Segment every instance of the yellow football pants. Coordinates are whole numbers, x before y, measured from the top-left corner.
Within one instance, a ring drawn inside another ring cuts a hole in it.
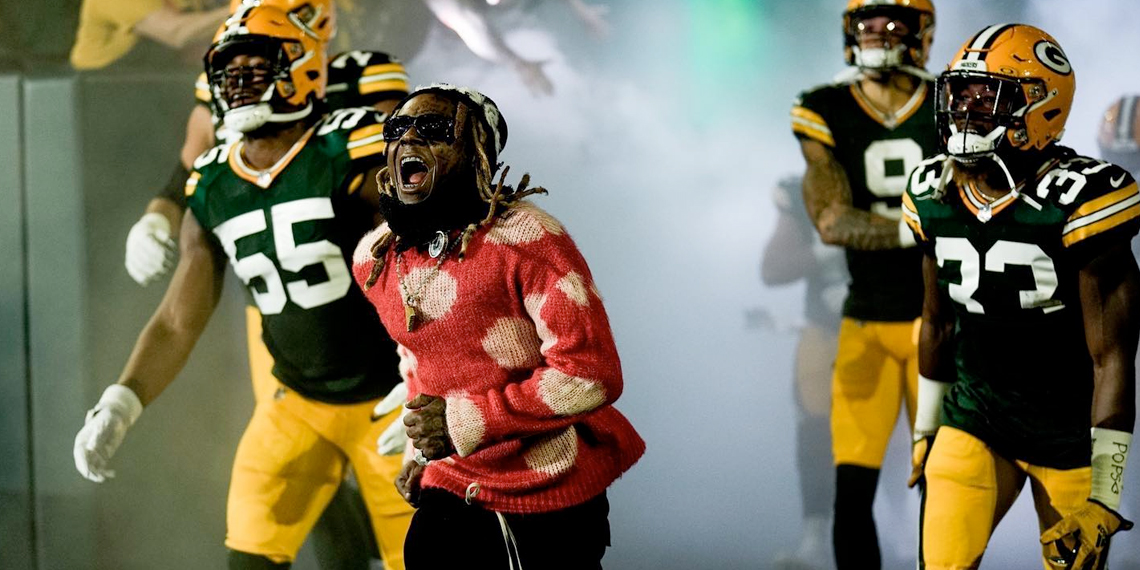
[[[260,337],[260,315],[253,308],[248,321],[251,370],[257,407],[239,445],[234,463],[227,507],[227,548],[265,556],[277,562],[291,561],[344,478],[346,465],[354,469],[383,560],[387,570],[403,570],[403,542],[414,510],[397,492],[393,483],[402,466],[402,455],[382,456],[376,452],[376,441],[385,428],[399,416],[399,409],[373,422],[370,415],[379,399],[348,405],[327,404],[308,399],[282,386],[271,373],[272,360]]]
[[[870,322],[844,318],[841,323],[832,382],[832,403],[831,422],[834,460],[837,465],[846,464],[876,469],[880,468],[904,398],[909,420],[908,426],[913,424],[917,393],[917,321],[899,322]]]
[[[995,453],[980,439],[955,428],[944,426],[939,430],[925,468],[926,490],[923,505],[921,527],[921,554],[927,570],[953,570],[978,568],[993,530],[1011,507],[1028,478],[1030,482],[1041,533],[1085,504],[1091,487],[1091,467],[1064,470],[1035,466],[1022,461],[1011,461]],[[1046,570],[1054,570],[1064,567],[1051,565],[1048,560],[1059,555],[1052,544],[1042,546],[1043,566]]]

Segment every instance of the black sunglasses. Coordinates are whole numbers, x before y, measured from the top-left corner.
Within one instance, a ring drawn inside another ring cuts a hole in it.
[[[438,114],[426,114],[417,116],[401,115],[389,117],[385,122],[383,131],[384,141],[393,142],[398,140],[414,126],[420,136],[430,141],[449,143],[454,141],[454,119]]]

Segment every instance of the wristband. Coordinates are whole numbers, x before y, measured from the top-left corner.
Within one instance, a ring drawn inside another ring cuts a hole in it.
[[[942,402],[952,383],[934,380],[919,374],[918,379],[917,409],[912,433],[914,440],[932,436],[936,433],[942,422]]]
[[[96,412],[101,409],[112,408],[123,413],[128,422],[128,426],[133,424],[143,412],[143,405],[132,389],[120,384],[112,384],[106,388],[99,401],[91,412]]]
[[[1091,475],[1092,483],[1089,498],[1097,501],[1115,511],[1119,509],[1124,473],[1133,435],[1128,432],[1104,428],[1092,427],[1092,439]]]

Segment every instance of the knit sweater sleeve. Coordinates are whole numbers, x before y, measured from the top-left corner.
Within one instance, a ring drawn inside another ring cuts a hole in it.
[[[621,393],[623,386],[620,362],[606,313],[585,261],[568,235],[562,232],[547,235],[537,242],[516,246],[519,256],[515,270],[511,271],[527,317],[540,344],[538,362],[523,381],[510,383],[481,393],[456,393],[447,396],[447,420],[450,436],[460,456],[466,456],[486,446],[498,442],[551,432],[581,422],[593,412],[614,402]]]

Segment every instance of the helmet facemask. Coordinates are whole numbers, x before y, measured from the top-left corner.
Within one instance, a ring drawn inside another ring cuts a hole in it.
[[[1026,102],[1024,84],[1016,80],[983,73],[964,71],[952,71],[941,74],[937,84],[937,98],[936,119],[945,151],[956,161],[969,164],[995,153],[1003,148],[1003,139],[1016,144],[1025,141],[1024,113],[1030,108]]]
[[[932,18],[929,14],[910,8],[891,5],[873,5],[854,10],[844,15],[844,32],[848,63],[865,71],[886,72],[897,70],[908,72],[922,72],[926,57],[927,39],[933,30]],[[879,47],[862,47],[859,40],[869,35],[877,35],[882,41]],[[879,26],[872,26],[872,19],[885,18],[886,22]],[[923,72],[918,75],[928,75]]]
[[[217,44],[206,56],[207,73],[213,95],[227,128],[244,133],[255,130],[270,122],[283,123],[296,121],[309,115],[313,108],[312,100],[300,109],[284,100],[294,95],[296,90],[292,80],[292,69],[306,62],[315,52],[303,54],[304,48],[298,43],[265,36],[246,35]],[[240,94],[249,84],[265,84],[261,92],[253,102],[236,102],[231,100],[231,92],[236,91]],[[230,66],[234,59],[241,55],[258,58],[263,62],[252,66]]]

